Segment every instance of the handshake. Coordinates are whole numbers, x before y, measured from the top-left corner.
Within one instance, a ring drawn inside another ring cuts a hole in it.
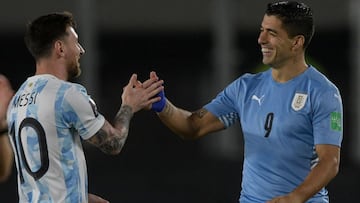
[[[163,80],[160,80],[154,71],[150,71],[150,78],[144,82],[140,82],[137,78],[137,74],[133,74],[130,79],[129,83],[123,88],[122,101],[122,106],[127,106],[131,107],[133,114],[143,108],[147,109],[152,110],[159,113],[163,110],[166,104],[166,100],[164,90],[163,84]]]

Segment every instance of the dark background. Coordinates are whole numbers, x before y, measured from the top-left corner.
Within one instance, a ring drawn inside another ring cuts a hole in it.
[[[89,191],[105,198],[114,203],[137,203],[141,202],[160,203],[236,203],[239,195],[242,165],[242,137],[239,127],[232,127],[236,134],[230,133],[230,129],[221,134],[212,134],[196,141],[184,141],[167,129],[152,111],[139,111],[133,118],[128,139],[120,155],[109,156],[88,145],[83,145],[88,165]],[[189,110],[196,110],[213,98],[217,92],[210,88],[219,81],[212,77],[215,45],[213,32],[208,29],[190,29],[184,32],[173,29],[147,32],[129,29],[112,30],[104,29],[96,35],[98,59],[97,91],[95,99],[99,109],[110,122],[120,106],[122,89],[127,83],[132,73],[137,73],[142,81],[147,78],[150,70],[156,70],[159,76],[165,80],[165,94],[174,104]],[[351,64],[349,59],[352,41],[350,26],[346,23],[317,31],[307,52],[309,62],[315,65],[337,85],[342,93],[344,109],[344,135],[339,174],[328,186],[332,203],[356,202],[360,184],[360,168],[354,161],[351,150],[353,139],[352,105],[349,100],[351,96]],[[34,62],[24,46],[22,30],[14,32],[0,32],[1,55],[0,72],[8,76],[15,89],[29,76],[35,72]],[[235,29],[234,49],[238,51],[240,60],[235,64],[235,73],[226,83],[246,72],[255,72],[261,64],[261,54],[257,43],[258,29],[255,25],[256,29]],[[0,202],[9,203],[17,202],[16,168],[7,182],[0,184]],[[219,136],[228,136],[233,141],[227,150]],[[83,58],[90,54],[86,44],[81,42],[87,52]],[[80,40],[85,33],[79,29]],[[89,67],[82,66],[82,70],[86,73]],[[83,83],[81,78],[76,82]],[[223,153],[228,150],[232,153]]]

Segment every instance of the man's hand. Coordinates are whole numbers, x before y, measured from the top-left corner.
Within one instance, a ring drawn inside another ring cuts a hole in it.
[[[122,101],[122,105],[127,105],[131,107],[132,108],[132,112],[134,113],[144,108],[148,108],[150,107],[152,103],[159,101],[161,98],[156,96],[157,94],[163,90],[163,81],[158,79],[157,77],[151,77],[147,80],[142,83],[137,80],[137,75],[133,74],[130,79],[128,85],[127,85],[123,88]]]

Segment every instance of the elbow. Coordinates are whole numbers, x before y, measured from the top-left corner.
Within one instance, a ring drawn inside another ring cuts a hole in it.
[[[332,158],[325,161],[324,159],[324,163],[327,163],[323,166],[328,170],[326,170],[329,178],[332,179],[336,177],[339,172],[340,168],[340,162],[339,158]],[[321,164],[321,161],[320,162]]]
[[[332,162],[333,173],[333,177],[334,177],[339,173],[340,167],[340,158],[334,158]]]
[[[120,149],[116,148],[108,149],[107,150],[102,148],[102,150],[105,154],[112,155],[116,155],[120,154],[121,150],[121,147]]]
[[[119,155],[122,150],[123,146],[125,143],[125,139],[118,138],[110,140],[109,140],[98,148],[102,149],[100,150],[106,154],[111,155]]]
[[[340,167],[340,148],[336,146],[332,146],[328,145],[329,146],[319,146],[319,148],[317,150],[319,154],[319,162],[321,170],[325,173],[323,174],[327,174],[328,179],[332,179],[333,178],[339,173]]]
[[[120,154],[120,153],[122,150],[125,143],[125,140],[119,140],[117,144],[113,146],[112,150],[109,151],[109,154],[112,155],[116,155]]]

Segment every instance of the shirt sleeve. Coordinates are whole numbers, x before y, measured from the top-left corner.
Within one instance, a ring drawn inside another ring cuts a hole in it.
[[[239,115],[237,109],[236,111],[237,105],[233,102],[237,100],[239,90],[238,92],[236,89],[237,85],[236,81],[235,81],[228,86],[222,91],[210,102],[203,107],[206,109],[217,117],[224,125],[227,128],[231,126],[235,123],[239,121]]]
[[[341,95],[337,89],[333,88],[334,89],[326,90],[322,91],[321,94],[317,94],[316,102],[314,106],[313,128],[314,134],[314,144],[330,144],[340,146],[343,138],[343,112]]]
[[[91,99],[90,95],[88,95],[86,90],[83,86],[79,85],[75,85],[68,90],[64,98],[63,108],[64,110],[64,118],[68,124],[69,123],[72,128],[77,131],[82,138],[86,140],[96,134],[104,124],[105,120],[104,116],[98,112],[95,102]]]

